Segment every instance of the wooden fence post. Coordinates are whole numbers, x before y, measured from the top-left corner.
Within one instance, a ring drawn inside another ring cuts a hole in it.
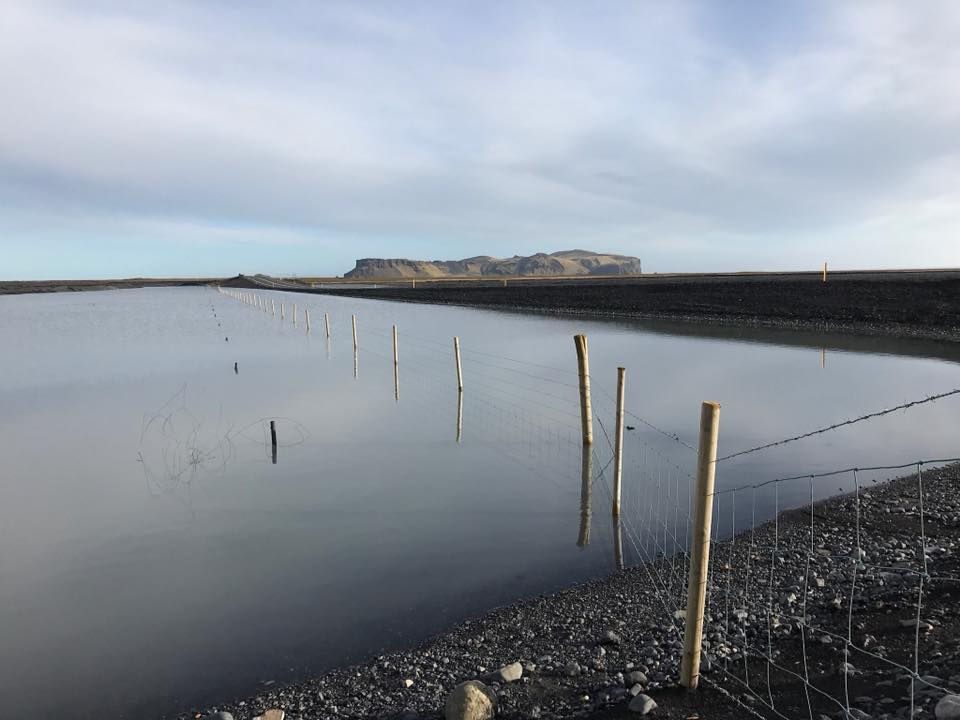
[[[705,598],[709,564],[714,488],[720,405],[714,402],[702,402],[697,473],[691,543],[683,654],[682,658],[680,684],[692,690],[696,688],[699,681]]]
[[[329,314],[325,311],[324,316],[326,335],[328,339],[331,337],[330,326]]]
[[[822,278],[822,282],[826,282],[827,280],[827,262],[824,262],[823,269]]]
[[[276,432],[275,421],[271,419],[270,424],[271,437],[272,455],[272,463],[277,465],[277,436]]]
[[[582,426],[582,439],[584,444],[591,445],[593,440],[593,428],[590,389],[588,345],[586,334],[574,336],[578,359],[579,382]]]
[[[457,375],[458,391],[462,391],[463,387],[462,370],[459,337],[454,336],[454,349],[456,369]]]
[[[305,317],[306,329],[308,333],[311,331],[311,326],[309,310],[305,308]]]
[[[352,332],[354,353],[356,354],[358,350],[357,320],[356,315],[352,315]]]
[[[293,303],[292,318],[292,323],[295,327],[297,324],[297,305]]]
[[[617,374],[617,410],[615,432],[613,501],[612,513],[615,518],[620,516],[621,493],[624,414],[625,374],[625,368],[619,366]]]

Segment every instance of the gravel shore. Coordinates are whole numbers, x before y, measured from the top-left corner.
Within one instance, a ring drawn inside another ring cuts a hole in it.
[[[934,707],[948,692],[960,692],[960,572],[957,544],[960,539],[960,465],[923,469],[924,545],[921,536],[917,475],[910,475],[814,505],[812,535],[810,507],[784,512],[776,520],[714,546],[714,574],[705,637],[704,682],[695,694],[677,687],[681,642],[673,609],[682,605],[683,582],[674,582],[666,592],[661,580],[683,574],[669,558],[619,572],[609,578],[498,609],[408,651],[386,655],[297,684],[274,687],[243,700],[182,714],[182,720],[228,711],[236,720],[251,720],[271,708],[284,709],[287,719],[344,718],[383,718],[421,720],[443,717],[445,699],[457,684],[474,679],[484,682],[496,697],[497,718],[634,717],[643,704],[652,716],[670,718],[812,717],[909,718],[912,701],[915,717],[934,717]],[[917,595],[925,556],[922,614],[917,618]],[[809,707],[803,675],[822,693],[812,689]],[[772,647],[775,666],[768,667],[765,656]],[[749,673],[750,690],[739,682]]]

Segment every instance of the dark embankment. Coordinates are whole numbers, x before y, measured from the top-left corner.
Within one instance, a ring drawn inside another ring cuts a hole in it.
[[[814,329],[956,340],[960,339],[960,271],[914,271],[835,273],[824,283],[818,274],[791,274],[646,277],[584,281],[513,281],[504,286],[491,283],[417,283],[417,287],[389,287],[371,288],[325,287],[318,292],[366,298],[574,314],[583,314]]]

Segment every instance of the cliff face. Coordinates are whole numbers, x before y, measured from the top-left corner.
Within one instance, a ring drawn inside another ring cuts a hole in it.
[[[537,276],[641,274],[640,260],[635,257],[595,253],[581,250],[571,250],[549,254],[539,253],[526,257],[498,258],[483,256],[451,261],[430,261],[370,258],[356,260],[356,267],[344,276],[350,278],[377,279],[402,278],[419,278],[503,276]]]

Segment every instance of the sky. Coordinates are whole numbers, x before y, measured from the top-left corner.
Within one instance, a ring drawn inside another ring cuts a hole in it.
[[[239,272],[313,276],[343,274],[361,257],[453,259],[479,255],[510,256],[577,248],[639,256],[649,272],[791,269],[960,266],[960,2],[781,0],[534,2],[231,0],[142,2],[5,0],[0,5],[0,279],[234,275]]]

